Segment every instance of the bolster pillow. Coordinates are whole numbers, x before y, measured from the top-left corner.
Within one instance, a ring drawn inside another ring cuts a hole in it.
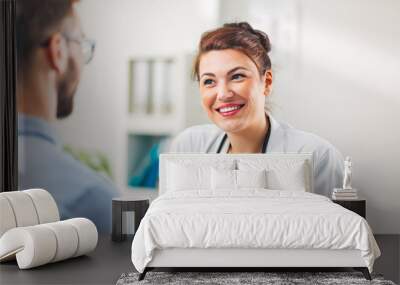
[[[42,189],[29,189],[31,190],[6,192],[0,193],[0,237],[9,230],[16,227],[23,227],[46,223],[55,222],[60,220],[59,213],[57,205],[50,193]]]
[[[20,269],[27,269],[45,264],[83,255],[95,249],[98,239],[98,233],[95,225],[90,220],[83,218],[75,218],[67,220],[31,226],[13,228],[7,231],[0,239],[0,262],[16,258]]]

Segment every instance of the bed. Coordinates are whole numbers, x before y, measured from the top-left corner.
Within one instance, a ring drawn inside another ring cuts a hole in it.
[[[351,267],[362,271],[365,277],[370,280],[374,261],[379,256],[380,252],[368,223],[360,216],[332,202],[329,198],[313,193],[313,156],[309,153],[301,154],[164,154],[160,156],[160,172],[159,197],[152,202],[135,235],[132,245],[132,261],[136,269],[141,273],[138,279],[143,279],[147,271],[155,268],[212,267],[236,268],[242,271],[246,268],[295,267]]]

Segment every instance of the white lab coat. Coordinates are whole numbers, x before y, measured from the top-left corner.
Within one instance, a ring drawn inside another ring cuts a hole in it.
[[[298,130],[284,123],[279,122],[269,115],[271,130],[266,153],[296,153],[309,152],[313,153],[314,175],[314,193],[330,197],[332,192],[333,188],[342,186],[343,172],[343,158],[339,151],[331,144],[328,141],[313,134]],[[208,125],[201,125],[190,127],[185,130],[176,136],[170,145],[169,152],[200,153],[216,153],[223,139],[225,133],[215,125],[210,124]],[[222,148],[221,153],[226,153],[229,146],[228,138]]]

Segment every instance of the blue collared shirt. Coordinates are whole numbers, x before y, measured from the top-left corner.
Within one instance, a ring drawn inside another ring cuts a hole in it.
[[[18,149],[19,189],[42,188],[50,192],[57,203],[61,219],[67,219],[77,217],[84,217],[89,219],[96,224],[98,231],[103,232],[110,232],[111,226],[111,212],[112,198],[117,195],[117,190],[110,180],[93,171],[64,151],[61,141],[53,127],[47,122],[39,118],[20,114],[18,117]]]

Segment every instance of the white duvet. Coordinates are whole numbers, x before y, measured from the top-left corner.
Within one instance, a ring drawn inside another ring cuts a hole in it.
[[[132,246],[132,261],[136,269],[141,273],[152,258],[155,249],[176,248],[270,248],[333,249],[359,249],[366,265],[371,273],[374,261],[381,253],[378,247],[366,220],[354,213],[334,203],[324,196],[305,192],[287,191],[276,191],[261,189],[249,189],[231,192],[208,193],[195,191],[183,191],[166,193],[154,200],[142,221],[134,238]]]

